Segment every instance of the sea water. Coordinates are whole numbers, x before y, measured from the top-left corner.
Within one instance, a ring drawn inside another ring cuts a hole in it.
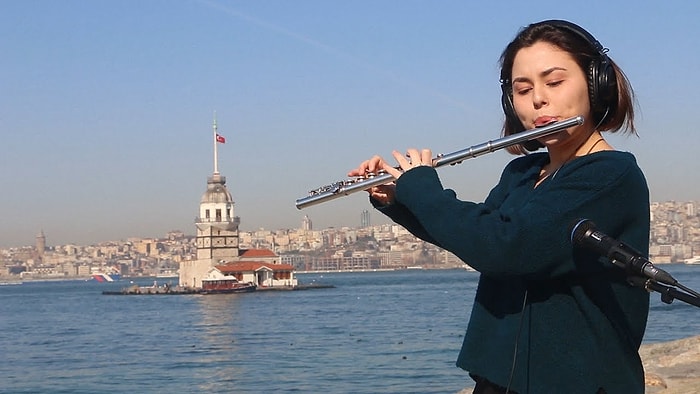
[[[112,284],[87,281],[34,282],[0,287],[0,393],[195,393],[455,393],[473,384],[466,373],[454,365],[465,331],[479,274],[465,270],[410,270],[384,272],[298,274],[300,282],[332,285],[336,287],[301,291],[266,291],[231,295],[121,296],[102,295],[103,290],[117,290],[130,284],[128,277]],[[654,292],[645,343],[673,340],[700,334],[700,308],[677,300],[668,305]],[[696,291],[700,290],[700,266],[663,265],[677,280]],[[150,285],[154,279],[143,279],[141,285]]]

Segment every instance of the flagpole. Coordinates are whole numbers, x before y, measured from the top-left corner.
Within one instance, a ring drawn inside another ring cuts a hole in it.
[[[218,169],[218,151],[217,130],[216,113],[214,110],[213,131],[214,155],[214,175],[218,175],[219,174]]]

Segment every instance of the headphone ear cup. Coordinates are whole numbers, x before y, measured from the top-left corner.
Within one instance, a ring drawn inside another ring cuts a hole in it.
[[[512,89],[509,87],[507,81],[501,84],[502,95],[501,100],[502,106],[506,119],[514,133],[522,132],[526,129],[517,116],[512,99]],[[527,151],[533,152],[545,146],[536,140],[530,140],[520,143]]]
[[[601,58],[592,60],[589,66],[588,84],[589,88],[589,98],[593,119],[597,125],[601,124],[605,119],[613,115],[617,108],[618,95],[617,92],[617,80],[615,71],[610,60],[606,55],[602,55]]]

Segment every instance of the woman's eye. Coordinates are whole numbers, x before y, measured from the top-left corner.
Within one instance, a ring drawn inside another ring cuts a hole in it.
[[[547,86],[556,86],[560,85],[563,81],[564,80],[555,80],[557,81],[548,82]]]
[[[520,88],[522,89],[517,89],[516,91],[518,95],[524,95],[531,91],[531,88]]]

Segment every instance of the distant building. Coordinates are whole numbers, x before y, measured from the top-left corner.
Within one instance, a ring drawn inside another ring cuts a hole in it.
[[[294,266],[286,264],[276,264],[259,261],[241,261],[237,262],[229,262],[225,264],[219,265],[210,270],[206,278],[209,280],[217,280],[224,279],[228,277],[234,277],[240,282],[250,282],[255,283],[260,287],[296,286],[298,281],[294,278]]]
[[[306,231],[312,231],[313,229],[312,222],[308,215],[305,215],[302,221],[302,229]]]
[[[36,249],[39,260],[43,259],[46,248],[46,237],[42,229],[39,234],[36,237]]]
[[[370,219],[370,212],[367,210],[363,210],[361,213],[360,228],[367,228],[371,226]]]

